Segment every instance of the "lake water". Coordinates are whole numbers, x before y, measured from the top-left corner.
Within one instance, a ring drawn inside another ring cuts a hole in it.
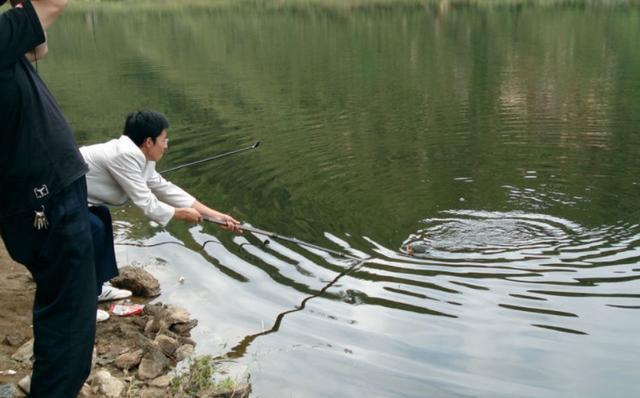
[[[261,141],[259,149],[172,173],[166,176],[205,202],[255,226],[363,258],[358,263],[292,244],[249,234],[234,236],[209,225],[191,226],[173,222],[165,231],[149,223],[135,207],[115,209],[118,262],[143,264],[160,278],[164,292],[159,300],[185,305],[201,323],[194,331],[200,354],[229,355],[238,366],[248,368],[256,397],[637,397],[640,350],[640,8],[626,5],[573,2],[523,6],[417,5],[374,7],[264,5],[257,1],[254,6],[200,7],[162,7],[74,6],[50,32],[50,56],[37,65],[84,145],[119,137],[126,113],[144,106],[165,112],[171,120],[170,147],[159,170]],[[419,241],[429,249],[418,257],[408,256],[403,247]],[[163,244],[153,247],[128,246],[124,243]]]

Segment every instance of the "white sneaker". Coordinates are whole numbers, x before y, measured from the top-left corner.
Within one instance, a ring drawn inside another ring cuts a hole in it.
[[[108,320],[110,316],[108,312],[103,310],[97,309],[96,323],[97,322],[102,322]]]
[[[98,302],[108,301],[122,299],[130,297],[132,294],[132,292],[128,290],[115,288],[106,282],[102,287],[101,293],[98,297]]]

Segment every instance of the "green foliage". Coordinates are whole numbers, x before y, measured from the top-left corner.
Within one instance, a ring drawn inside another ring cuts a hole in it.
[[[236,384],[229,376],[218,383],[216,387],[219,391],[223,392],[227,392],[234,391],[236,388]]]
[[[229,377],[227,377],[216,383],[215,378],[216,372],[218,371],[217,362],[223,360],[223,358],[216,359],[209,355],[205,355],[189,359],[189,364],[188,369],[172,379],[169,386],[169,390],[172,397],[181,398],[191,397],[195,398],[213,396],[236,392],[238,387],[237,383]]]
[[[211,356],[202,356],[190,359],[189,370],[173,378],[170,384],[170,388],[175,397],[185,396],[190,397],[199,397],[205,395],[203,394],[211,389],[215,386],[213,379],[215,371],[215,363]]]

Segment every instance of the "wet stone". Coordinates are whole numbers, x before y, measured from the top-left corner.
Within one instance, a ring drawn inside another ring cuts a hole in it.
[[[115,361],[115,366],[120,369],[124,370],[128,370],[134,368],[139,365],[142,358],[143,352],[141,349],[131,352],[124,353],[118,356]]]
[[[142,268],[130,266],[125,266],[119,270],[119,275],[111,280],[112,285],[118,288],[130,290],[135,296],[146,297],[154,297],[159,295],[161,291],[158,280]]]
[[[181,361],[187,358],[193,354],[194,350],[194,346],[190,344],[186,344],[181,346],[177,349],[175,353],[175,357],[177,361]]]
[[[7,334],[3,340],[3,343],[12,347],[18,347],[22,344],[23,344],[26,338],[22,335],[17,333],[9,333],[11,334]]]
[[[30,392],[31,380],[31,375],[28,375],[24,377],[18,382],[18,385],[22,391],[23,391],[28,394]]]
[[[116,398],[121,396],[123,391],[125,387],[124,383],[120,380],[112,376],[108,371],[104,370],[99,370],[95,375],[92,381],[92,385],[94,390],[101,396],[112,398]]]
[[[10,357],[14,360],[21,362],[25,362],[30,361],[33,357],[33,348],[34,340],[32,339],[25,343]]]
[[[173,377],[169,375],[163,375],[153,380],[148,384],[152,387],[154,387],[163,388],[168,387]]]
[[[184,336],[178,336],[178,340],[182,346],[183,345],[188,344],[194,346],[194,347],[196,346],[196,342],[190,337]]]
[[[171,326],[170,330],[180,335],[186,336],[190,336],[190,331],[197,326],[198,322],[196,319],[183,323],[177,323]]]
[[[170,356],[174,356],[175,353],[179,345],[178,341],[175,339],[170,337],[163,334],[159,334],[154,341],[159,347],[165,355]]]
[[[154,379],[163,374],[170,366],[170,360],[158,349],[152,349],[146,353],[140,363],[138,370],[138,377],[142,380]]]
[[[186,323],[190,321],[190,313],[185,309],[181,307],[174,305],[166,305],[167,317],[170,324],[182,323]]]
[[[162,311],[163,311],[163,306],[161,302],[156,302],[158,303],[151,304],[147,304],[143,310],[143,314],[148,315],[155,317],[156,316]]]
[[[234,390],[230,391],[216,393],[209,396],[211,398],[249,398],[251,391],[251,384],[238,385]]]
[[[143,389],[140,393],[140,398],[162,398],[166,397],[166,393],[165,389],[161,388],[153,387]]]

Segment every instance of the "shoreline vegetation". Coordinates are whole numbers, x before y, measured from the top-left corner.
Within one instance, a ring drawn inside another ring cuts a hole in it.
[[[72,4],[74,8],[79,7],[98,6],[113,9],[176,9],[191,7],[225,10],[261,9],[266,10],[305,9],[348,10],[375,8],[405,7],[430,8],[446,10],[452,7],[477,7],[481,8],[523,6],[587,6],[591,7],[612,6],[640,6],[640,0],[73,0]]]

